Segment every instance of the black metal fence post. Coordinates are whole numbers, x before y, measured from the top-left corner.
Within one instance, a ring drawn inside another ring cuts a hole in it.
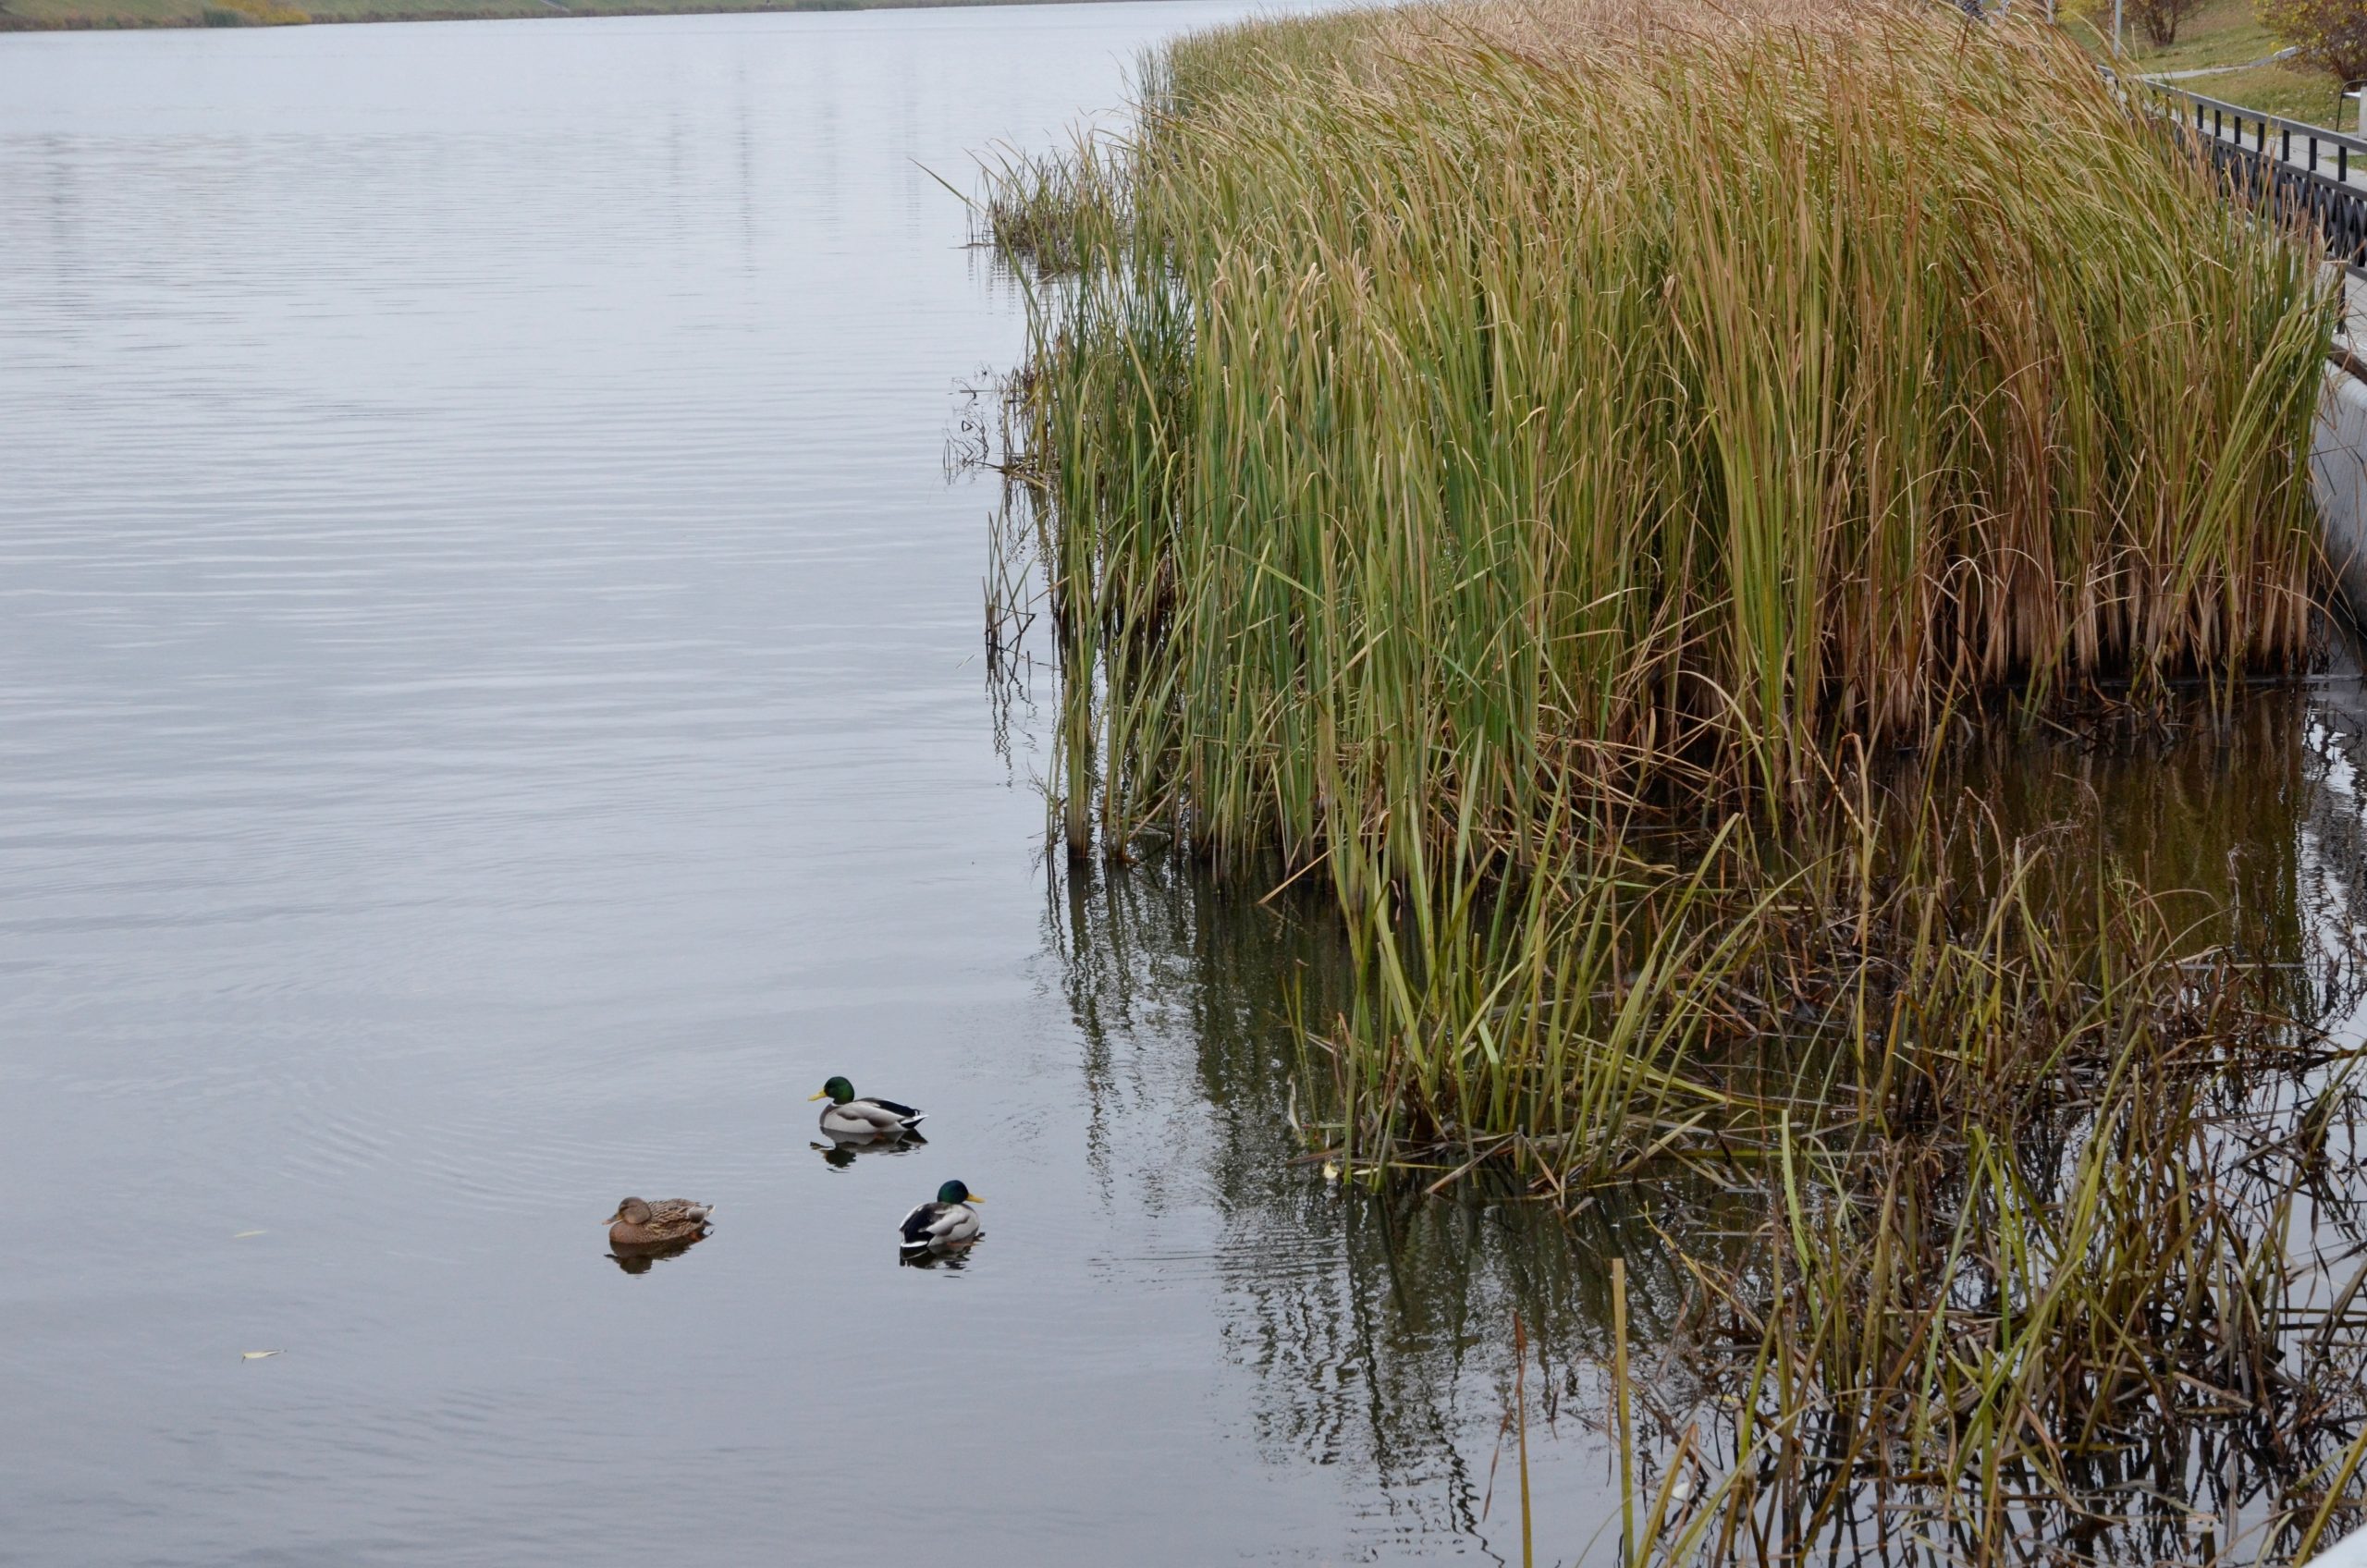
[[[2324,239],[2329,258],[2346,265],[2356,277],[2367,278],[2367,183],[2354,183],[2350,176],[2354,153],[2367,160],[2367,140],[2215,100],[2155,82],[2140,83],[2171,126],[2184,127],[2188,109],[2193,116],[2189,135],[2207,139],[2211,159],[2229,192],[2283,216],[2305,221]],[[2307,147],[2306,163],[2294,157],[2297,143]],[[2277,130],[2276,150],[2270,151],[2270,129]],[[2326,153],[2333,153],[2332,172],[2328,173]]]

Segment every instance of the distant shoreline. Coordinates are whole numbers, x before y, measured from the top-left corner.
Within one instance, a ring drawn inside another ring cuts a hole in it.
[[[1068,3],[1072,0],[0,0],[0,33],[543,18],[666,15],[812,13],[883,9],[977,7],[1023,4]]]

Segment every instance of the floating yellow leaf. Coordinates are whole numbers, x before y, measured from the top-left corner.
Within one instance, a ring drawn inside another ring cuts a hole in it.
[[[267,1233],[264,1230],[257,1229],[236,1232],[232,1239],[245,1239]]]
[[[242,1361],[253,1361],[272,1357],[284,1354],[279,1350],[262,1350],[242,1352]]]

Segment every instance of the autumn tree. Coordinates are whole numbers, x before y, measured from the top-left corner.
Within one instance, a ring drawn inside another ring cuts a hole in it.
[[[2367,4],[2360,0],[2254,0],[2258,18],[2278,40],[2298,49],[2300,62],[2330,72],[2347,83],[2367,78]]]
[[[2125,14],[2155,47],[2165,47],[2175,43],[2180,25],[2201,6],[2205,0],[2126,0]],[[2258,0],[2261,5],[2312,4],[2313,0]],[[2357,5],[2361,0],[2314,0],[2332,7],[2347,4]]]

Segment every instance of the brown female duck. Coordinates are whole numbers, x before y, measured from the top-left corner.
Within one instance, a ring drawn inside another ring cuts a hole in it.
[[[662,1246],[693,1240],[704,1234],[714,1207],[680,1200],[647,1202],[637,1197],[621,1199],[610,1219],[609,1242],[613,1247],[643,1247]]]

